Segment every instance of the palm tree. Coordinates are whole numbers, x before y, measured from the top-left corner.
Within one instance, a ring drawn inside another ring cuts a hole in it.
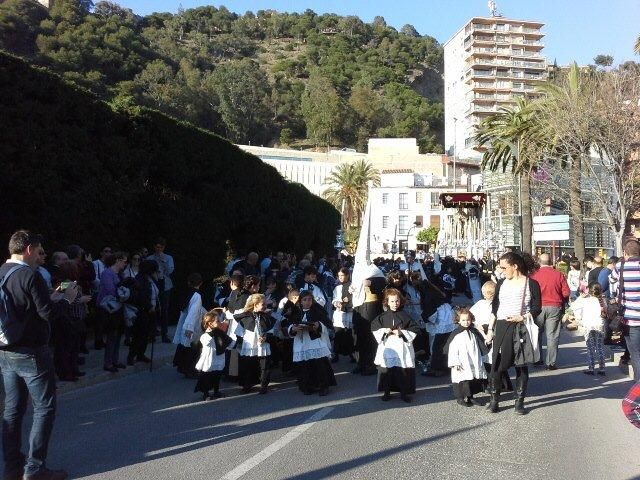
[[[576,257],[582,259],[585,255],[584,220],[584,210],[582,189],[583,170],[584,162],[589,161],[591,148],[593,144],[594,121],[596,117],[592,110],[594,102],[592,95],[592,85],[588,77],[594,73],[581,70],[575,62],[566,74],[560,77],[554,82],[548,82],[540,86],[540,90],[545,94],[537,104],[537,117],[541,129],[545,130],[544,135],[549,139],[546,156],[568,166],[569,170],[569,200],[574,232],[574,247]]]
[[[532,219],[530,174],[536,167],[535,156],[531,147],[535,142],[539,129],[534,117],[534,105],[519,97],[515,106],[509,107],[502,107],[499,112],[483,120],[477,129],[476,138],[479,147],[488,148],[483,154],[482,163],[482,168],[494,172],[500,169],[504,172],[508,167],[521,180],[522,246],[523,251],[532,253]]]
[[[634,47],[634,51],[636,54],[640,54],[640,36],[638,36]]]
[[[345,163],[336,168],[327,179],[325,183],[331,186],[323,192],[323,197],[341,212],[343,229],[353,226],[360,225],[360,221],[367,202],[369,184],[376,187],[380,185],[380,174],[372,165],[364,160],[359,160],[353,163]]]

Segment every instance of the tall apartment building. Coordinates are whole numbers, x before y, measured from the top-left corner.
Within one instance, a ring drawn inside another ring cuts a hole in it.
[[[519,96],[537,97],[536,85],[547,78],[547,62],[542,53],[544,34],[541,29],[545,25],[540,22],[509,19],[499,16],[471,18],[444,46],[445,74],[445,144],[449,154],[454,156],[459,164],[479,164],[483,153],[476,149],[475,128],[483,119],[497,112],[501,107],[514,104]],[[502,232],[506,246],[521,247],[521,218],[518,181],[510,174],[483,172],[483,187],[488,195],[489,218],[495,226],[502,225]]]
[[[444,45],[445,77],[445,144],[448,152],[463,161],[480,160],[482,154],[474,149],[474,127],[484,118],[498,111],[500,107],[513,104],[518,96],[536,96],[535,85],[546,78],[547,66],[545,58],[542,54],[544,34],[541,30],[544,24],[539,22],[508,19],[497,16],[488,18],[474,17],[448,41]]]

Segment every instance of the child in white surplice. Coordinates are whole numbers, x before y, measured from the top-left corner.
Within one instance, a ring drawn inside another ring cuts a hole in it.
[[[268,338],[274,334],[275,319],[265,311],[265,297],[261,294],[253,294],[248,298],[243,312],[233,316],[237,323],[235,335],[242,338],[242,342],[239,359],[239,380],[243,393],[248,393],[255,384],[259,383],[261,387],[259,393],[263,394],[267,393],[270,376],[271,351]]]
[[[321,397],[327,395],[329,386],[337,385],[330,361],[331,354],[329,332],[333,330],[333,326],[326,313],[325,309],[315,302],[313,293],[308,290],[300,292],[299,303],[290,316],[283,321],[283,326],[286,330],[288,335],[294,338],[293,349],[293,363],[296,373],[300,390],[307,396],[317,391]]]
[[[378,344],[377,350],[374,362],[379,371],[378,382],[378,391],[383,391],[382,401],[389,401],[391,391],[399,391],[404,402],[410,402],[409,394],[415,393],[415,355],[412,343],[419,332],[420,327],[408,314],[402,311],[404,299],[400,291],[394,288],[385,289],[383,304],[387,310],[375,318],[371,324],[371,330]]]
[[[199,339],[202,346],[200,357],[195,367],[197,371],[201,372],[194,391],[203,393],[203,400],[219,398],[224,396],[219,390],[221,373],[224,369],[226,362],[225,354],[228,348],[233,348],[235,342],[227,335],[226,331],[229,325],[225,318],[225,314],[223,308],[215,308],[205,314],[202,323],[204,332]],[[213,388],[213,395],[209,394]]]
[[[473,395],[482,391],[487,378],[487,373],[482,360],[488,352],[483,336],[474,326],[474,317],[468,308],[458,310],[456,319],[458,326],[450,335],[444,350],[448,353],[448,365],[451,369],[451,378],[454,394],[458,404],[468,407],[479,404],[474,399]]]

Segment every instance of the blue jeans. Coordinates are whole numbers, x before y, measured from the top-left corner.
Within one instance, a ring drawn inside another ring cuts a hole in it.
[[[633,368],[634,378],[635,382],[640,380],[640,326],[629,326],[628,329],[628,333],[625,337],[626,343],[627,348],[630,354],[630,358],[631,364]]]
[[[25,475],[32,475],[45,468],[45,464],[49,442],[53,428],[56,406],[56,387],[52,356],[48,346],[35,349],[24,348],[17,352],[9,351],[0,351],[0,368],[3,378],[5,394],[5,403],[2,434],[5,475],[20,471],[23,466]],[[21,447],[23,418],[27,409],[28,396],[31,396],[33,407],[33,421],[29,439],[29,452],[25,466]]]

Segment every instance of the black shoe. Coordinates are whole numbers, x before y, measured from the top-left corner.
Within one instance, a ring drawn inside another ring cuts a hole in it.
[[[514,412],[518,415],[524,415],[526,414],[526,410],[524,408],[524,398],[517,398],[515,402]]]
[[[592,370],[586,370],[582,372],[584,373],[582,374],[589,375],[594,375],[594,371]]]
[[[544,365],[544,361],[542,360],[540,360],[536,362],[535,361],[533,365],[539,367]]]
[[[28,475],[25,474],[23,477],[24,480],[64,480],[68,478],[67,472],[63,470],[55,470],[43,469],[38,472],[34,474]]]
[[[219,392],[214,392],[212,396],[212,398],[223,398],[226,396],[223,393]]]
[[[492,393],[490,402],[488,407],[491,413],[497,413],[499,410],[499,398],[497,394],[493,394]]]
[[[551,364],[546,366],[547,370],[551,370],[550,371],[554,370],[558,370],[558,366],[557,368],[556,364]]]
[[[406,403],[410,403],[411,401],[411,397],[409,395],[405,394],[403,395],[401,395],[401,399]]]
[[[456,403],[461,406],[468,407],[472,407],[472,404],[462,399],[456,399]]]
[[[138,356],[137,359],[138,362],[146,363],[150,363],[151,361],[151,359],[150,358],[145,356],[146,355],[141,355],[143,356]]]
[[[478,401],[478,400],[473,397],[469,397],[468,402],[470,405],[481,406],[483,405]]]
[[[105,366],[104,368],[103,366],[103,370],[113,373],[117,373],[118,372],[118,368],[114,366],[110,366],[110,367]]]
[[[172,341],[167,335],[163,335],[165,336],[162,336],[162,343],[167,343],[165,344],[172,343]]]
[[[386,394],[385,392],[381,398],[382,401],[388,401],[392,398],[391,397],[390,393],[386,392]]]
[[[251,392],[252,388],[253,387],[244,387],[243,386],[242,391],[243,394],[247,394]]]

